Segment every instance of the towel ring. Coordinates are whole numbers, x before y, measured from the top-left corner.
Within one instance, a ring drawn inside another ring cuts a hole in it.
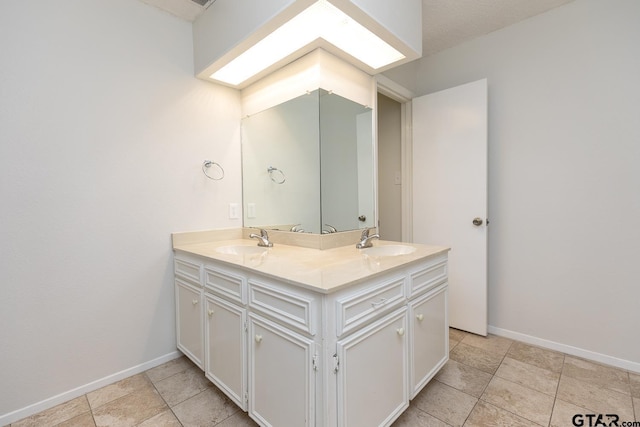
[[[220,164],[216,162],[208,160],[203,161],[202,169],[203,173],[210,179],[215,180],[221,180],[223,179],[225,174],[224,170]],[[220,174],[221,174],[219,178],[215,178],[207,173],[207,169],[214,165],[218,167],[217,168],[220,170]]]
[[[286,180],[285,173],[284,175],[283,171],[271,166],[269,166],[267,170],[272,181],[277,184],[283,184]],[[273,172],[279,172],[280,176],[280,179],[278,179],[274,178]]]

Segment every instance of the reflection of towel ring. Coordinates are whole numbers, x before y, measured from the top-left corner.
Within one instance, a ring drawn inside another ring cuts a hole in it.
[[[223,179],[225,174],[224,170],[221,165],[216,162],[208,160],[203,161],[202,169],[203,173],[210,179],[215,180],[219,180]],[[215,178],[211,176],[207,173],[207,169],[211,167],[213,165],[217,166],[217,168],[219,168],[221,174],[219,178]]]
[[[283,171],[271,166],[269,166],[267,170],[272,181],[277,184],[283,184],[286,180],[285,173],[284,175]],[[281,175],[281,179],[275,179],[273,175],[273,172],[277,172]]]

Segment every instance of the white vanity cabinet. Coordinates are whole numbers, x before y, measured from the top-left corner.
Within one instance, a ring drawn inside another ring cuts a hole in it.
[[[249,335],[249,415],[261,425],[279,427],[315,426],[316,373],[318,357],[315,340],[317,333],[319,307],[321,296],[314,293],[263,277],[253,275],[248,279]]]
[[[246,280],[242,275],[224,270],[207,264],[204,269],[205,311],[205,375],[233,401],[243,410],[247,411],[247,348],[246,331],[247,327],[246,292]]]
[[[314,361],[313,340],[293,332],[259,315],[253,313],[249,314],[249,334],[250,338],[249,349],[249,415],[261,425],[274,427],[283,426],[314,426],[315,372],[313,366]]]
[[[339,358],[337,396],[339,426],[381,426],[388,425],[400,415],[409,405],[408,390],[408,353],[407,308],[403,307],[337,342],[337,354]]]
[[[261,426],[290,427],[332,427],[389,426],[399,417],[416,395],[448,360],[447,275],[447,253],[442,252],[380,272],[333,290],[320,289],[264,274],[251,268],[181,252],[175,253],[178,348],[204,368],[206,376]],[[365,264],[378,268],[378,261],[368,259]]]
[[[410,378],[411,390],[410,399],[414,398],[448,360],[448,310],[447,257],[443,256],[435,259],[409,274],[409,286],[410,300],[408,305],[409,309],[410,357]]]
[[[203,293],[201,283],[201,265],[186,259],[176,259],[174,264],[175,276],[176,331],[177,341],[177,347],[198,366],[202,369],[203,365]]]

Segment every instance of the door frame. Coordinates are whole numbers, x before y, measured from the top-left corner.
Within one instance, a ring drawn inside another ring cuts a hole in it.
[[[400,103],[401,107],[401,133],[400,137],[401,151],[401,176],[402,180],[401,203],[402,239],[403,242],[413,242],[412,191],[412,172],[413,168],[412,155],[412,112],[411,101],[415,94],[390,79],[382,74],[377,74],[375,78],[377,85],[377,92],[386,96]],[[376,119],[376,136],[378,133],[378,124]],[[378,189],[376,186],[376,204],[378,199],[377,195]],[[376,137],[376,152],[377,150],[377,136]],[[378,212],[378,206],[376,206],[376,212]]]

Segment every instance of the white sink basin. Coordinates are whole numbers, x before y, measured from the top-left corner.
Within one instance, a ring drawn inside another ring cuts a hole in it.
[[[229,246],[223,246],[215,249],[216,251],[222,254],[231,255],[236,255],[240,256],[245,255],[260,255],[266,252],[268,248],[256,246],[232,245]]]
[[[385,245],[383,246],[376,246],[369,248],[362,249],[361,252],[366,255],[371,256],[379,257],[404,255],[413,253],[416,249],[415,247],[404,245]]]

